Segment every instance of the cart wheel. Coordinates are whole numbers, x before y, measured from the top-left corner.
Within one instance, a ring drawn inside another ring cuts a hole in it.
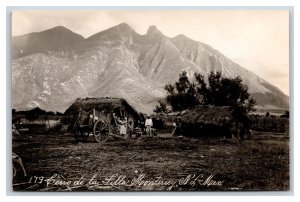
[[[105,121],[101,120],[98,120],[94,125],[93,132],[95,141],[101,143],[99,142],[104,142],[108,139],[109,135],[109,129],[108,125]]]
[[[85,142],[89,136],[89,133],[87,132],[82,132],[79,130],[78,130],[74,132],[74,136],[77,142]]]

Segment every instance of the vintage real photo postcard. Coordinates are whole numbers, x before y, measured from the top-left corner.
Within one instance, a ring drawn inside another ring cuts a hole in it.
[[[12,125],[12,190],[53,192],[84,191],[94,192],[113,191],[253,191],[290,191],[289,68],[289,10],[136,10],[21,10],[12,12]]]

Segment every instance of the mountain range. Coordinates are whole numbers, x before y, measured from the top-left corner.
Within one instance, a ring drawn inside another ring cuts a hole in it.
[[[171,38],[164,35],[154,26],[150,26],[146,34],[142,35],[138,34],[128,24],[122,23],[86,38],[66,28],[61,26],[40,32],[32,33],[20,36],[14,36],[12,40],[12,88],[13,94],[12,105],[17,110],[25,110],[37,107],[49,111],[55,111],[64,112],[77,98],[94,97],[119,97],[124,98],[140,112],[151,113],[158,101],[166,95],[164,88],[165,84],[173,83],[178,79],[179,73],[185,70],[191,78],[195,71],[207,76],[210,71],[221,72],[223,76],[232,77],[240,76],[249,88],[249,92],[256,101],[258,108],[272,109],[289,109],[289,98],[281,90],[255,74],[232,61],[210,46],[181,35]]]

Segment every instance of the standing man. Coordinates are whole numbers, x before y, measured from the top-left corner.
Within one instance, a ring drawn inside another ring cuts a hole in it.
[[[152,136],[152,131],[153,123],[151,117],[150,119],[150,115],[147,115],[147,118],[145,122],[146,130],[146,134],[150,136],[151,138]]]

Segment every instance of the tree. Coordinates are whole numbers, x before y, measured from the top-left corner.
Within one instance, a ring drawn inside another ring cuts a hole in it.
[[[197,93],[196,85],[195,84],[190,82],[187,75],[186,71],[183,71],[183,72],[179,74],[179,78],[177,82],[173,85],[170,84],[165,86],[165,90],[167,91],[167,95],[166,100],[171,106],[174,112],[175,111],[180,111],[189,108],[190,106],[194,106],[198,104],[197,97],[195,96]]]
[[[238,110],[242,113],[247,113],[254,110],[255,101],[250,96],[248,92],[248,88],[242,81],[241,77],[230,78],[222,77],[218,71],[217,73],[211,72],[208,77],[209,87],[207,90],[207,104],[219,106],[232,106]]]
[[[195,106],[200,104],[204,105],[227,106],[232,106],[236,110],[237,114],[246,114],[249,112],[254,110],[255,101],[251,98],[248,92],[248,88],[242,81],[241,77],[232,78],[222,77],[222,74],[219,72],[216,73],[212,72],[208,75],[208,83],[205,82],[204,76],[198,73],[194,73],[194,80],[190,81],[185,70],[183,72],[179,74],[179,78],[174,85],[169,84],[165,86],[165,90],[167,91],[166,102],[171,106],[173,111],[179,111],[187,109]],[[154,110],[161,110],[161,107],[165,107],[160,104]]]
[[[194,73],[195,81],[195,87],[197,102],[200,104],[204,104],[209,103],[208,96],[208,91],[207,86],[204,79],[204,76],[198,73]]]
[[[28,118],[30,120],[35,120],[39,119],[40,115],[46,115],[47,112],[46,111],[39,108],[39,107],[35,107],[37,108],[34,108],[28,111],[24,111],[24,113],[27,119]]]
[[[161,101],[159,101],[159,105],[157,106],[156,107],[153,111],[156,113],[167,113],[168,112],[167,105]]]

